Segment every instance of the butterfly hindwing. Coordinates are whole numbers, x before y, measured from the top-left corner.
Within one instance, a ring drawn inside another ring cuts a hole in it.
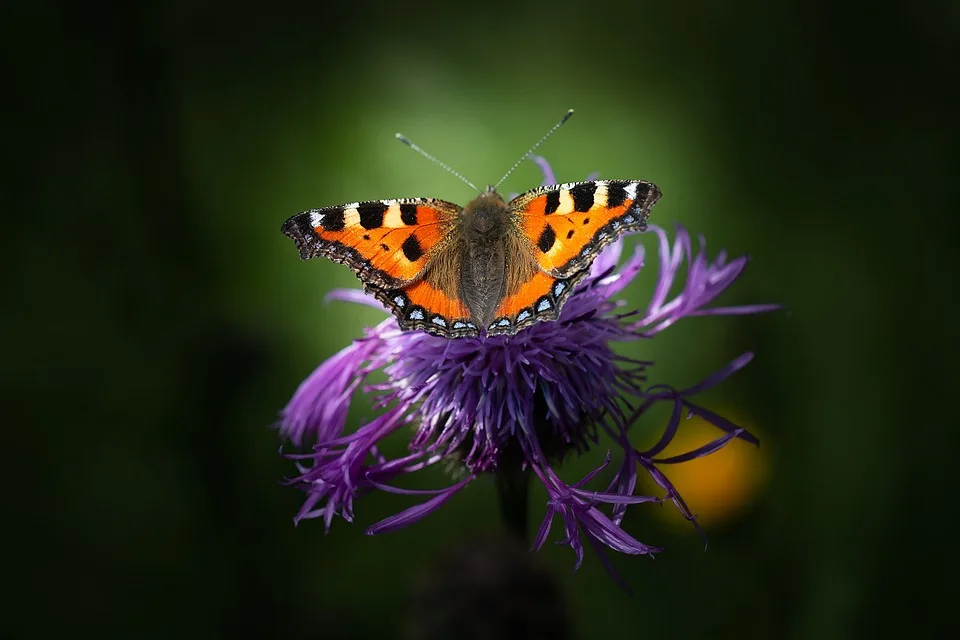
[[[446,237],[460,210],[460,206],[441,200],[421,198],[372,201],[304,211],[293,216],[283,224],[282,231],[294,241],[303,260],[321,255],[349,266],[364,283],[386,289],[402,287],[416,280],[422,273]]]
[[[475,336],[479,335],[478,327],[471,319],[469,310],[463,302],[449,295],[425,278],[403,288],[389,290],[371,286],[364,288],[387,306],[396,317],[400,328],[404,330],[421,329],[429,333],[449,338]]]
[[[486,328],[486,332],[491,335],[513,334],[525,327],[540,321],[557,319],[561,308],[565,300],[587,273],[585,269],[566,278],[558,278],[541,271],[536,272],[531,278],[517,288],[516,292],[505,297],[496,311],[496,316],[492,323]]]
[[[568,278],[588,268],[598,253],[625,231],[645,231],[650,210],[660,197],[660,191],[656,185],[645,181],[604,180],[598,181],[562,184],[544,187],[522,194],[508,204],[518,219],[523,233],[532,245],[532,250],[541,270],[557,278]]]

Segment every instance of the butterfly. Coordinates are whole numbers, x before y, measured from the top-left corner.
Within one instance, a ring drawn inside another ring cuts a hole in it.
[[[395,315],[401,330],[418,329],[447,338],[513,334],[539,321],[556,320],[566,299],[586,275],[599,252],[623,233],[646,230],[649,213],[662,194],[656,184],[640,180],[597,180],[547,186],[528,191],[507,202],[492,185],[463,207],[440,199],[420,198],[366,201],[303,211],[283,222],[282,232],[293,240],[302,260],[323,256],[352,268],[365,289]],[[562,124],[572,111],[551,132]]]

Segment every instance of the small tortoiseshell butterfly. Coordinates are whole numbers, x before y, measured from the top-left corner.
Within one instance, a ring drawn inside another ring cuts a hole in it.
[[[417,329],[448,338],[488,335],[510,335],[536,322],[556,319],[567,296],[586,275],[599,252],[624,232],[646,230],[649,213],[662,194],[655,184],[638,180],[599,180],[542,187],[522,194],[507,203],[492,185],[464,207],[438,199],[420,198],[369,201],[304,211],[286,220],[281,231],[293,240],[303,260],[321,255],[354,269],[364,288],[390,309],[403,330]],[[572,114],[572,110],[514,166],[519,165]],[[400,139],[473,186],[464,178],[399,135]]]

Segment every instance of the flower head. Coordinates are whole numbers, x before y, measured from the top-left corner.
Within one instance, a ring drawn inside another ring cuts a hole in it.
[[[669,500],[694,524],[695,519],[658,465],[678,463],[714,452],[735,437],[756,443],[752,434],[693,402],[693,396],[717,385],[749,362],[753,354],[745,353],[718,372],[686,390],[647,382],[654,363],[629,359],[614,351],[615,343],[650,339],[685,316],[753,313],[778,308],[774,305],[704,308],[738,278],[746,263],[744,256],[728,262],[723,252],[709,261],[702,236],[695,251],[688,231],[678,225],[672,242],[663,228],[649,227],[658,238],[658,271],[655,291],[645,310],[626,310],[618,297],[644,267],[643,246],[621,263],[622,243],[617,241],[596,258],[589,275],[567,301],[557,321],[537,323],[513,335],[447,339],[418,331],[402,332],[391,316],[320,366],[298,389],[283,411],[279,425],[281,436],[299,446],[310,445],[308,452],[286,455],[296,461],[299,475],[288,481],[306,492],[306,499],[295,520],[322,517],[328,530],[335,515],[353,521],[355,499],[372,490],[429,496],[426,500],[367,528],[370,535],[396,530],[427,516],[482,474],[503,469],[508,451],[520,451],[523,463],[545,487],[550,500],[533,544],[537,550],[544,544],[557,515],[564,529],[563,542],[575,551],[579,568],[585,539],[603,557],[603,547],[639,556],[661,551],[634,538],[620,526],[628,505]],[[565,454],[585,451],[598,442],[605,433],[623,454],[617,470],[605,488],[589,485],[614,459],[609,451],[604,464],[570,485],[555,470]],[[685,414],[697,414],[719,428],[720,437],[708,444],[679,456],[658,458],[677,430]],[[657,403],[667,403],[673,410],[658,443],[641,451],[629,444],[628,430]],[[452,486],[435,491],[414,491],[393,485],[401,477],[442,461],[457,469]],[[379,414],[352,433],[344,434],[348,406],[355,392],[373,393]],[[407,426],[413,429],[408,454],[392,460],[381,455],[377,445],[384,437]],[[666,493],[664,498],[634,494],[639,469],[649,474]],[[357,290],[331,292],[331,299],[381,306]],[[682,263],[688,264],[681,292],[671,296]],[[365,385],[370,373],[382,369],[386,382]],[[548,185],[554,181],[548,165],[538,158]]]

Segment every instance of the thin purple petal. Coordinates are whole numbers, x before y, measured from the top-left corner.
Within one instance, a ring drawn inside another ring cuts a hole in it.
[[[326,294],[325,301],[341,301],[354,303],[372,307],[385,312],[388,310],[377,300],[372,296],[359,289],[350,289],[342,288],[340,289],[335,289]]]
[[[537,164],[543,174],[543,178],[541,184],[543,186],[548,186],[557,184],[555,175],[549,162],[543,157],[535,155],[528,156],[533,162]]]
[[[724,447],[727,443],[735,438],[745,431],[743,428],[729,432],[714,440],[688,452],[665,458],[653,458],[652,461],[658,464],[675,464],[685,462],[712,454]]]
[[[367,535],[376,535],[391,532],[417,522],[438,508],[475,478],[475,476],[468,477],[427,501],[409,508],[399,513],[379,521],[367,529]]]

